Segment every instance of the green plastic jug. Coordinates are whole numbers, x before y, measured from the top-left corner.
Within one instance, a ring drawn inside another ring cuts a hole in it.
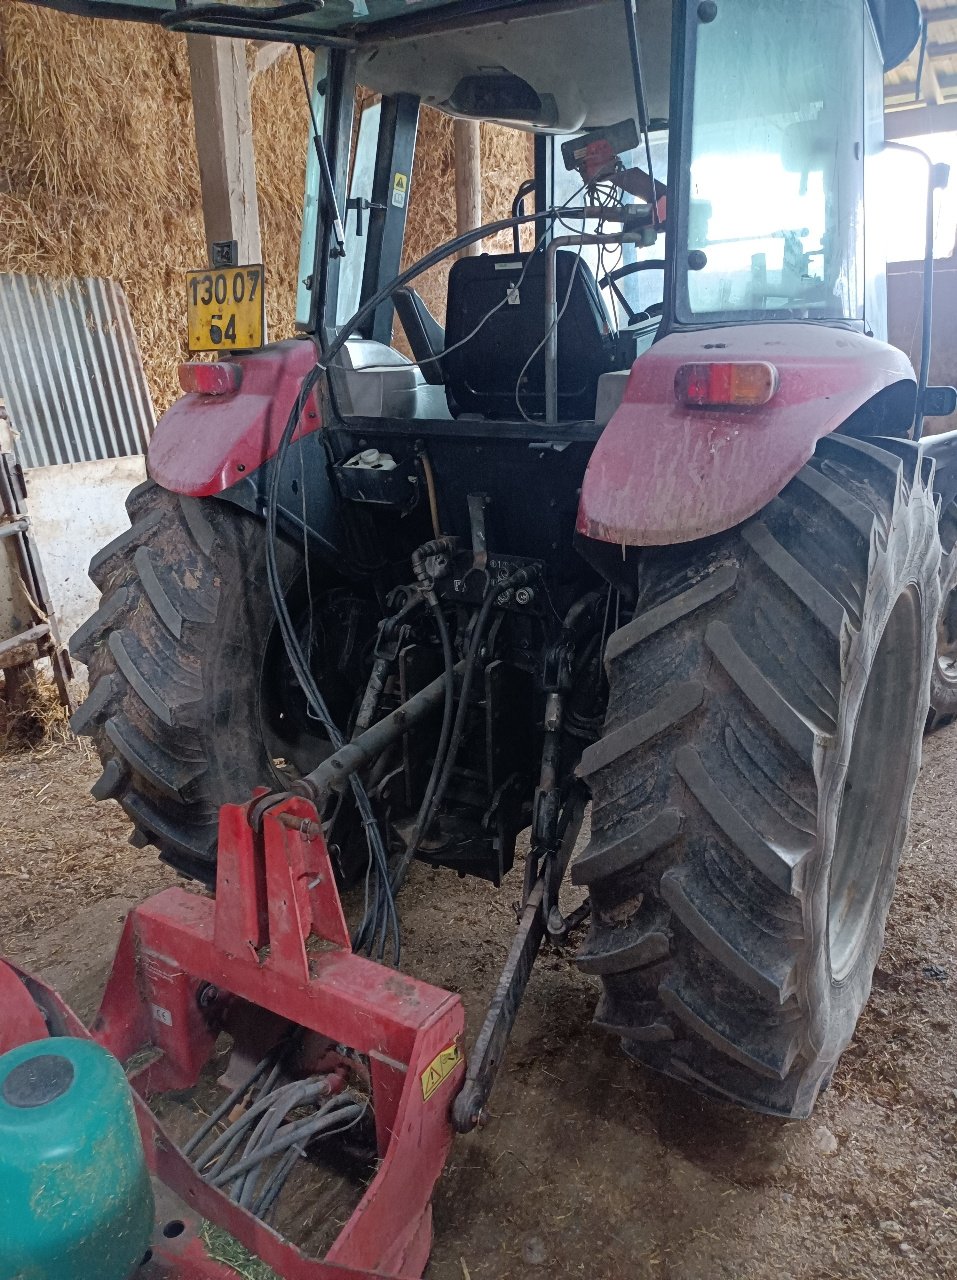
[[[142,1262],[152,1236],[154,1221],[153,1196],[128,1082],[118,1061],[93,1041],[62,1037],[24,1044],[0,1057],[0,1280],[126,1280]]]

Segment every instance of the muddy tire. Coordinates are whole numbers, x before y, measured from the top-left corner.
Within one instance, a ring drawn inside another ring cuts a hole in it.
[[[628,1054],[717,1097],[783,1116],[806,1117],[850,1038],[869,993],[905,837],[927,709],[939,595],[939,544],[933,499],[913,445],[888,450],[834,435],[820,442],[812,462],[754,520],[707,543],[645,552],[636,616],[610,638],[605,655],[611,696],[603,738],[585,752],[581,768],[594,793],[592,840],[573,866],[573,882],[588,886],[593,910],[591,932],[577,961],[604,984],[596,1022],[621,1037]]]
[[[940,521],[940,533],[943,551],[940,570],[941,590],[941,606],[938,621],[937,650],[931,676],[930,708],[926,726],[926,732],[932,732],[957,719],[957,503],[952,503]]]
[[[135,825],[134,842],[156,844],[163,858],[186,875],[211,883],[214,877],[218,807],[247,799],[255,786],[275,784],[277,758],[283,751],[275,699],[268,701],[269,678],[277,669],[273,610],[266,582],[263,525],[225,502],[177,497],[148,481],[132,492],[126,504],[132,527],[93,557],[89,574],[102,593],[100,608],[72,637],[71,652],[88,667],[90,692],[72,721],[75,732],[92,737],[104,767],[91,792],[98,799],[115,798]],[[279,550],[280,568],[286,583],[296,578],[301,562],[297,553],[284,543]]]

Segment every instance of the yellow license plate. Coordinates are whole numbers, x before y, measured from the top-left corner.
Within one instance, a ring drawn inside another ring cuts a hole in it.
[[[190,352],[251,350],[264,346],[265,313],[264,306],[264,267],[260,265],[191,271],[186,274],[187,289],[188,348]]]

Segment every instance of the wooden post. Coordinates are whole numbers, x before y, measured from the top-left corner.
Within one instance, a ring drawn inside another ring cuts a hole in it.
[[[455,190],[456,198],[456,227],[458,235],[482,226],[481,134],[479,122],[456,119],[454,125]],[[461,252],[461,256],[472,256],[482,253],[482,242],[477,242]]]
[[[251,118],[249,79],[244,40],[201,36],[187,36],[196,146],[199,164],[205,228],[207,242],[237,240],[240,263],[261,263],[262,253]]]

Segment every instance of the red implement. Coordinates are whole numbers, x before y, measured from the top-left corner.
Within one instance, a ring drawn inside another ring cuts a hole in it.
[[[54,1034],[90,1035],[127,1064],[139,1057],[144,1065],[129,1071],[148,1163],[163,1192],[157,1196],[159,1219],[152,1258],[141,1274],[177,1280],[223,1280],[235,1273],[207,1257],[200,1235],[204,1219],[225,1230],[285,1280],[419,1280],[431,1247],[431,1196],[451,1145],[450,1105],[462,1082],[464,1014],[460,998],[352,954],[327,850],[310,803],[294,797],[265,812],[260,835],[251,828],[247,806],[225,806],[220,814],[217,896],[215,900],[179,889],[165,890],[132,911],[126,922],[100,1009],[89,1032],[53,991],[0,963],[0,1020],[6,1022],[6,996],[13,991],[20,1009],[25,981]],[[361,1200],[323,1260],[310,1259],[271,1228],[204,1181],[166,1135],[146,1104],[152,1094],[194,1087],[214,1047],[225,1010],[237,1026],[271,1018],[315,1032],[325,1043],[354,1050],[367,1061],[380,1163]],[[22,1027],[35,1033],[38,1024],[27,1017]]]

